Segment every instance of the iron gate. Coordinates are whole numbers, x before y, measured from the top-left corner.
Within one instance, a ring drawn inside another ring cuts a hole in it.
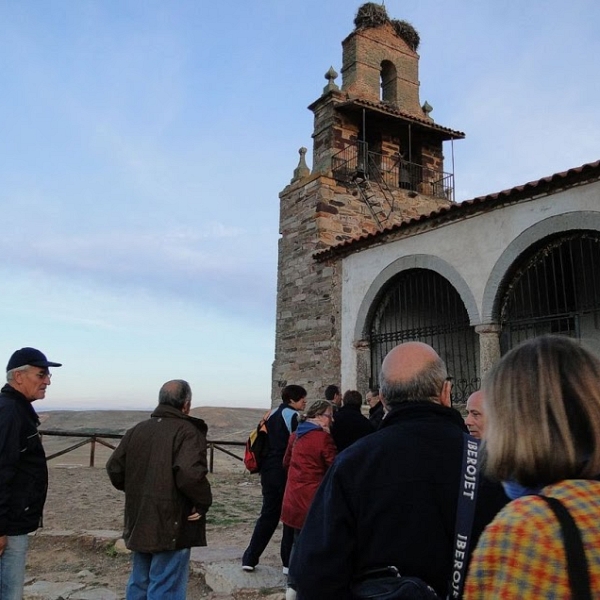
[[[458,293],[447,280],[435,272],[425,269],[409,269],[395,276],[386,284],[374,306],[369,329],[369,337],[371,357],[370,373],[370,385],[378,384],[381,364],[384,357],[396,345],[409,341],[420,341],[431,345],[446,363],[449,373],[454,379],[452,402],[465,402],[469,394],[479,388],[479,347],[477,335],[469,322],[468,314]]]
[[[500,312],[500,320],[502,327],[501,350],[503,354],[523,341],[547,333],[562,334],[579,339],[585,337],[591,340],[599,340],[600,306],[600,236],[599,232],[579,231],[552,237],[533,247],[527,254],[510,279],[503,294]]]

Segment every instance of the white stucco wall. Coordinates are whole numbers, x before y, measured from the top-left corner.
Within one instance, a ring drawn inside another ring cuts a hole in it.
[[[366,316],[376,294],[391,277],[401,271],[416,267],[432,269],[445,277],[454,285],[464,302],[472,325],[490,322],[499,284],[507,270],[519,255],[532,244],[551,234],[572,229],[600,229],[600,183],[596,182],[535,199],[521,202],[439,227],[433,230],[361,251],[344,258],[342,262],[343,285],[342,292],[341,381],[342,389],[355,389],[357,380],[357,364],[354,343],[363,336]]]

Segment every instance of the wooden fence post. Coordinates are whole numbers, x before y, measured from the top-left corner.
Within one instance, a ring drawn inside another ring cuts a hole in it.
[[[95,453],[96,436],[94,434],[91,439],[90,461],[90,467],[94,467]]]

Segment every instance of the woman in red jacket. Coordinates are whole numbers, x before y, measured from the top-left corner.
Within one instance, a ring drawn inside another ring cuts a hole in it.
[[[281,521],[296,530],[296,535],[302,527],[307,513],[313,498],[327,470],[332,463],[336,455],[336,448],[330,433],[330,427],[333,417],[333,404],[326,400],[317,400],[311,404],[305,414],[300,417],[300,422],[296,431],[290,437],[283,461],[284,468],[288,470],[287,480],[282,507]]]
[[[297,538],[302,527],[314,496],[327,470],[334,460],[337,450],[329,430],[333,417],[333,404],[326,400],[317,400],[310,405],[306,412],[302,415],[297,430],[290,436],[283,462],[284,468],[288,470],[287,479],[282,506],[281,522],[294,529],[294,540]],[[285,598],[295,598],[294,583],[288,580],[288,588]]]

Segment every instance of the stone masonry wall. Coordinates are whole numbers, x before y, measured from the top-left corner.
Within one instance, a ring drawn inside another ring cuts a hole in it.
[[[331,185],[323,186],[321,195],[318,201],[315,214],[317,231],[319,238],[315,250],[322,250],[350,239],[354,239],[368,234],[375,233],[379,229],[368,207],[356,190],[337,184],[333,180],[329,180]],[[447,200],[419,194],[412,198],[407,190],[395,189],[390,192],[394,198],[394,209],[389,218],[384,224],[385,227],[436,211],[440,208],[449,204]]]
[[[343,42],[342,90],[350,96],[377,102],[381,99],[381,62],[390,61],[396,69],[396,80],[389,85],[395,86],[395,106],[402,111],[422,119],[430,119],[422,110],[419,99],[418,54],[409,47],[402,39],[398,37],[390,24],[385,24],[379,27],[364,29],[351,33]]]
[[[279,262],[277,292],[277,318],[275,360],[273,366],[272,399],[274,406],[280,401],[280,388],[291,383],[302,385],[307,389],[309,400],[324,397],[324,388],[331,383],[339,383],[340,371],[340,333],[339,320],[341,296],[339,282],[338,263],[318,263],[311,257],[319,246],[318,222],[315,211],[322,193],[323,185],[320,177],[311,176],[306,181],[288,186],[280,195],[281,206],[280,219]]]
[[[336,104],[343,101],[343,95],[339,92],[326,93],[309,107],[314,113],[313,152],[313,173],[326,173],[330,171],[331,167],[331,158],[338,150],[343,148],[342,142],[339,138],[340,132],[343,128],[343,117],[335,108]]]
[[[274,405],[279,402],[281,387],[291,383],[303,385],[307,389],[309,399],[322,398],[325,387],[340,380],[340,356],[341,264],[334,260],[326,263],[314,261],[313,253],[344,241],[377,231],[377,226],[367,206],[359,195],[327,176],[316,174],[287,186],[280,195],[280,237],[278,251],[278,265],[276,343],[272,382],[272,400]],[[394,190],[395,208],[387,225],[434,211],[448,202],[421,195],[411,198],[405,190]]]

